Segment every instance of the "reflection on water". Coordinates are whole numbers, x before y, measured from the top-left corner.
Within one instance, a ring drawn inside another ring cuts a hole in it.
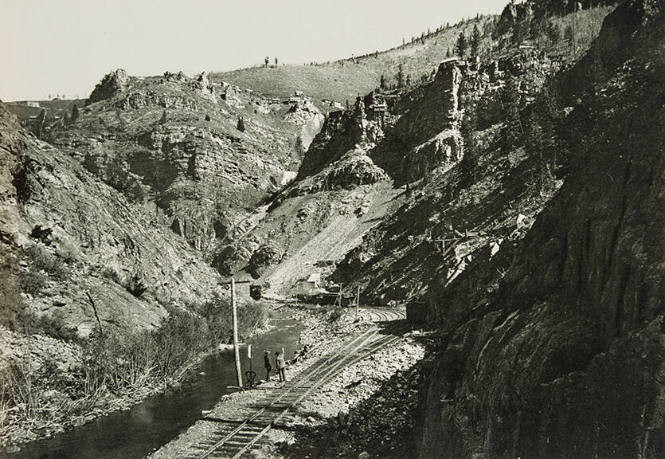
[[[205,373],[182,384],[180,390],[154,396],[126,411],[114,413],[44,440],[25,445],[21,451],[9,456],[19,458],[139,458],[147,455],[172,439],[200,418],[202,410],[211,409],[221,396],[234,390],[226,387],[236,384],[233,351],[226,351],[207,357],[196,371]],[[274,361],[274,352],[284,346],[287,360],[292,358],[298,346],[300,326],[295,320],[274,320],[276,328],[247,342],[252,344],[252,365],[259,378],[263,378],[263,349],[270,349]],[[240,352],[244,371],[250,368],[244,345]]]

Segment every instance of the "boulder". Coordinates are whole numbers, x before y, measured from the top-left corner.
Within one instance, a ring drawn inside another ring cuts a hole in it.
[[[254,278],[259,278],[271,267],[277,264],[281,261],[284,252],[279,248],[273,245],[266,244],[259,247],[252,255],[249,261],[247,269]]]

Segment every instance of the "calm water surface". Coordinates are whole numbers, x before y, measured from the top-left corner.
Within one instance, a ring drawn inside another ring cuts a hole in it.
[[[29,444],[9,457],[24,458],[142,458],[172,439],[200,418],[202,410],[211,409],[221,396],[235,390],[226,387],[236,384],[235,370],[232,351],[225,351],[206,358],[196,371],[205,373],[183,383],[181,389],[154,396],[126,411],[113,413],[47,439]],[[263,369],[263,349],[270,349],[274,351],[284,346],[287,360],[292,358],[298,346],[300,326],[295,320],[276,319],[272,322],[277,326],[270,331],[247,342],[253,345],[253,368],[261,379],[265,376]],[[244,372],[249,368],[249,360],[244,345],[241,351]]]

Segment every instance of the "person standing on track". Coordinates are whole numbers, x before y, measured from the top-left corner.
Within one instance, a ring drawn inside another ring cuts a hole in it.
[[[285,370],[286,366],[284,358],[284,355],[282,351],[278,351],[277,353],[276,351],[276,365],[279,376],[280,383],[281,382],[286,382]]]
[[[266,370],[266,381],[267,383],[270,379],[270,373],[272,369],[272,367],[270,359],[270,352],[269,350],[265,350],[264,357],[264,366]]]

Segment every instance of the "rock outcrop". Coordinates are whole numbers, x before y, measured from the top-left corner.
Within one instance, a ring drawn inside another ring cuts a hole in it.
[[[450,168],[463,158],[463,144],[458,132],[461,115],[458,94],[462,80],[462,74],[455,59],[448,59],[440,64],[434,80],[430,83],[414,90],[397,101],[390,112],[398,117],[393,126],[385,127],[385,138],[370,154],[377,165],[385,170],[399,183],[409,182],[420,179],[438,167]]]
[[[129,81],[129,77],[124,69],[118,69],[106,75],[96,86],[93,90],[88,99],[88,103],[92,103],[111,98],[112,97],[123,91],[128,87]]]
[[[356,108],[352,111],[345,111],[341,110],[328,113],[320,131],[311,144],[299,168],[298,179],[302,179],[310,175],[316,174],[335,161],[341,158],[344,153],[352,149],[355,145],[364,143],[367,139],[364,127],[366,123],[363,102],[359,99],[356,103]]]
[[[278,264],[281,260],[283,256],[283,251],[273,243],[274,244],[266,244],[259,247],[252,255],[248,263],[248,270],[254,278],[259,278],[270,268]]]
[[[461,116],[458,93],[463,76],[456,59],[448,59],[440,64],[433,81],[399,97],[391,96],[391,102],[387,103],[382,94],[373,92],[357,100],[352,110],[330,112],[319,135],[315,138],[300,167],[298,180],[316,174],[336,161],[357,145],[364,149],[375,164],[399,183],[420,179],[436,168],[443,166],[448,169],[463,158],[463,144],[458,132]]]
[[[281,202],[285,199],[297,196],[301,196],[320,191],[351,190],[359,186],[375,184],[381,182],[389,182],[390,178],[386,172],[374,164],[373,160],[368,156],[366,151],[358,145],[353,149],[347,152],[338,160],[327,166],[320,172],[294,184],[276,199],[275,203]]]

